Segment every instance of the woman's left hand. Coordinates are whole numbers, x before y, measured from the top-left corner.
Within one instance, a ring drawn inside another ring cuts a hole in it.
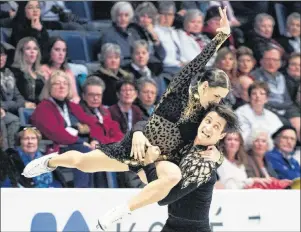
[[[219,150],[214,146],[208,146],[207,150],[199,152],[199,154],[200,154],[202,158],[204,158],[205,161],[209,161],[218,162],[218,161],[220,158],[221,154]]]

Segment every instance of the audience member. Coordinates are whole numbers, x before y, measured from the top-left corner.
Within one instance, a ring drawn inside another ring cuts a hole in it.
[[[238,75],[250,75],[251,71],[252,71],[256,64],[256,61],[253,55],[253,51],[249,48],[244,46],[240,46],[242,47],[239,47],[236,53],[237,57],[238,69]]]
[[[99,122],[100,126],[101,126],[102,132],[99,136],[99,142],[103,144],[118,142],[123,138],[123,134],[119,128],[119,124],[112,119],[111,115],[109,110],[102,106],[102,99],[103,93],[106,87],[102,80],[95,76],[90,76],[85,82],[83,86],[83,96],[80,104],[86,114],[91,115],[96,117]]]
[[[274,18],[270,15],[266,13],[261,13],[255,16],[254,27],[253,31],[251,31],[247,37],[247,40],[245,45],[253,50],[254,56],[258,64],[260,60],[267,48],[268,47],[272,46],[272,45],[279,48],[282,52],[283,53],[284,51],[282,47],[277,41],[272,38],[275,24],[275,22]]]
[[[39,150],[39,143],[42,137],[41,133],[34,127],[27,127],[19,132],[18,137],[18,141],[16,150],[12,149],[7,151],[10,156],[14,157],[14,160],[21,160],[21,162],[15,162],[17,170],[21,174],[28,163],[35,159],[42,157],[43,155]],[[61,187],[61,183],[54,179],[53,173],[45,173],[32,179],[33,185],[32,187],[37,188]]]
[[[123,81],[119,82],[116,88],[117,94],[119,100],[117,104],[111,106],[109,109],[111,113],[112,117],[112,119],[118,122],[120,126],[121,130],[124,134],[132,129],[135,124],[139,121],[142,120],[143,114],[139,108],[133,104],[137,97],[137,89],[135,83],[130,81]]]
[[[155,30],[161,43],[165,50],[166,54],[165,58],[163,61],[163,71],[167,73],[174,74],[178,72],[185,64],[183,54],[181,54],[181,44],[178,35],[177,31],[172,27],[175,17],[176,10],[174,2],[170,1],[163,1],[159,3],[158,9],[159,11],[159,24],[155,26]]]
[[[271,150],[273,147],[269,132],[264,130],[264,129],[259,128],[257,129],[252,131],[251,139],[250,143],[251,145],[248,154],[248,166],[247,173],[248,177],[253,177],[268,178],[272,177],[277,178],[277,174],[273,168],[271,163],[267,161],[266,156],[265,156],[267,152]]]
[[[37,103],[41,100],[39,98],[43,88],[45,80],[40,69],[41,53],[36,40],[32,37],[25,37],[18,42],[17,47],[15,53],[14,62],[11,69],[16,79],[16,84],[21,94],[24,98],[26,102],[25,105],[26,108],[35,108]]]
[[[131,3],[127,2],[116,2],[111,10],[111,19],[113,23],[111,27],[104,31],[100,44],[101,48],[105,43],[111,43],[119,45],[121,50],[121,54],[123,58],[122,61],[122,65],[125,65],[129,63],[131,59],[131,46],[135,40],[140,39],[139,37],[134,38],[138,34],[130,33],[129,26],[132,21],[134,17],[134,11]],[[98,51],[101,51],[99,46]]]
[[[146,120],[150,117],[154,110],[155,106],[156,99],[157,93],[157,86],[156,82],[152,79],[145,77],[138,80],[138,97],[136,103],[136,104],[140,109],[143,113],[143,118]]]
[[[18,117],[18,109],[25,106],[25,101],[18,89],[16,85],[16,81],[14,75],[6,65],[6,60],[7,56],[5,47],[1,44],[0,51],[0,61],[1,61],[0,65],[1,85],[0,92],[1,108],[1,129],[3,138],[2,140],[3,142],[2,147],[5,151],[8,148],[13,148],[15,144],[15,133],[19,131],[20,121]]]
[[[239,121],[241,125],[241,131],[243,139],[246,145],[251,145],[251,132],[259,128],[264,129],[268,132],[269,136],[271,135],[278,129],[283,125],[277,115],[270,111],[264,108],[265,104],[268,102],[268,98],[270,93],[267,83],[263,82],[256,81],[249,87],[248,91],[250,102],[249,104],[246,104],[240,107],[235,111],[238,117]]]
[[[106,88],[103,94],[103,105],[110,106],[117,103],[118,100],[116,92],[116,86],[118,81],[123,80],[134,80],[133,75],[120,68],[121,55],[121,51],[119,45],[110,43],[102,45],[101,52],[101,68],[92,75],[97,76],[105,82]]]
[[[204,17],[201,11],[196,9],[192,9],[187,11],[184,17],[184,30],[178,30],[178,34],[181,46],[180,48],[184,58],[184,62],[187,63],[194,59],[204,48],[206,45],[210,43],[210,39],[206,35],[202,33]],[[216,53],[209,61],[206,66],[207,66],[211,67],[213,64],[216,57]]]
[[[292,124],[296,129],[300,136],[300,111],[293,103],[288,92],[284,75],[279,72],[281,65],[281,52],[277,49],[273,47],[268,47],[264,52],[260,62],[261,67],[258,68],[250,74],[255,77],[256,80],[262,81],[267,83],[270,90],[270,94],[268,100],[267,107],[275,113],[276,113],[281,120],[285,125]]]
[[[44,65],[41,66],[41,69],[46,80],[48,80],[52,72],[56,70],[60,70],[66,73],[70,80],[70,82],[72,86],[72,96],[73,96],[71,100],[76,103],[80,102],[80,98],[77,92],[77,88],[76,84],[75,77],[68,65],[67,60],[67,45],[65,40],[60,37],[51,37],[49,40],[48,45],[43,61]]]
[[[296,178],[300,178],[300,167],[298,162],[294,158],[294,154],[297,140],[297,136],[295,128],[290,126],[284,126],[274,133],[272,137],[274,141],[274,149],[266,154],[267,161],[271,163],[272,167],[276,172],[280,179],[287,179],[292,180]]]
[[[296,52],[300,53],[300,45],[301,47],[300,40],[300,22],[301,18],[300,17],[300,13],[294,12],[289,15],[286,22],[286,34],[278,39],[279,42],[283,47],[288,54],[290,54],[294,52]]]
[[[13,20],[13,24],[11,37],[10,41],[13,46],[16,46],[21,39],[25,37],[34,37],[37,41],[40,48],[42,55],[46,48],[49,37],[48,33],[46,29],[41,22],[41,13],[40,2],[36,0],[31,0],[29,1],[18,1],[18,10],[16,15]]]
[[[286,70],[285,77],[287,89],[290,96],[293,101],[295,102],[297,95],[298,90],[300,85],[301,71],[300,72],[301,66],[301,53],[292,53],[289,58],[288,62],[288,66]]]
[[[235,110],[236,109],[248,103],[249,103],[250,99],[249,98],[248,90],[250,86],[254,81],[250,76],[246,75],[241,75],[243,76],[239,76],[238,81],[237,91],[237,95],[235,101],[235,103],[232,108]]]
[[[53,72],[48,80],[44,89],[42,102],[37,107],[31,117],[32,124],[37,127],[46,138],[54,142],[53,147],[54,151],[64,152],[70,150],[76,150],[85,153],[91,151],[91,149],[95,149],[95,143],[102,140],[102,129],[98,126],[99,120],[95,117],[87,115],[79,105],[69,101],[72,97],[71,93],[72,93],[70,80],[66,73],[58,70]],[[75,176],[75,180],[74,181],[75,187],[91,187],[93,183],[92,178],[92,174],[84,173],[74,169]],[[65,145],[63,147],[59,145]]]
[[[247,166],[247,155],[245,151],[242,136],[238,133],[228,133],[224,139],[224,150],[225,158],[221,166],[217,169],[217,173],[220,179],[220,182],[224,185],[226,189],[240,189],[247,188],[252,185],[256,183],[262,184],[269,183],[269,179],[265,178],[248,178],[246,170]]]

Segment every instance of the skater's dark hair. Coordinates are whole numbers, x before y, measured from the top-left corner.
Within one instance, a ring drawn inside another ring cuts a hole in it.
[[[213,88],[216,87],[226,88],[230,90],[231,88],[231,84],[228,76],[223,70],[216,68],[207,68],[200,72],[193,73],[190,75],[194,76],[191,82],[190,89],[191,87],[192,92],[196,92],[200,84],[206,81],[208,82],[209,87]]]
[[[238,118],[237,116],[231,108],[225,105],[221,105],[216,103],[210,103],[207,109],[206,108],[205,118],[207,114],[211,112],[215,112],[221,117],[225,119],[227,123],[224,129],[224,132],[228,133],[235,132],[239,132],[240,130],[240,128]]]

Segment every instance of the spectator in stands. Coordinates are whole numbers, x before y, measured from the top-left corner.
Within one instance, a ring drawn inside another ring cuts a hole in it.
[[[300,85],[301,71],[300,72],[301,66],[301,53],[292,53],[289,58],[288,62],[288,66],[286,70],[285,77],[287,88],[291,98],[295,103],[295,101],[297,97],[297,93]]]
[[[267,48],[264,52],[260,62],[261,67],[254,70],[251,74],[257,80],[266,82],[268,84],[270,91],[267,107],[275,113],[276,113],[283,123],[283,124],[287,125],[292,124],[296,129],[300,136],[300,111],[293,103],[289,95],[286,84],[284,75],[278,71],[281,66],[281,51],[273,46]]]
[[[124,68],[126,70],[130,72],[134,75],[136,81],[142,77],[145,77],[152,78],[156,75],[149,69],[148,65],[149,57],[149,50],[148,43],[144,40],[138,40],[134,42],[132,49],[132,62]]]
[[[23,168],[20,173],[20,170],[18,170],[17,165],[22,163],[22,162],[19,156],[11,156],[11,154],[9,154],[9,150],[5,150],[2,146],[3,142],[2,129],[0,132],[0,188],[10,187],[8,188],[17,187],[31,187],[35,184],[32,181],[32,179],[26,178],[20,174],[22,173],[24,168]],[[19,159],[14,159],[15,157]]]
[[[264,129],[271,135],[278,129],[283,125],[278,116],[271,111],[263,108],[267,102],[270,92],[269,88],[267,83],[258,81],[256,81],[249,87],[248,91],[250,102],[249,104],[246,104],[240,107],[235,111],[237,115],[241,125],[241,130],[242,136],[244,141],[247,146],[251,144],[251,132],[259,128]]]
[[[253,55],[253,51],[249,48],[244,46],[240,46],[242,47],[239,47],[236,53],[237,57],[238,67],[238,75],[250,75],[251,71],[252,71],[256,64],[256,61]]]
[[[15,144],[15,133],[19,131],[20,121],[18,117],[17,118],[18,113],[18,109],[27,105],[28,105],[20,93],[16,85],[16,81],[14,75],[6,65],[6,59],[7,57],[5,48],[1,43],[0,48],[0,66],[1,84],[0,89],[1,111],[1,129],[3,136],[3,143],[2,145],[5,150],[8,148],[13,148]]]
[[[2,146],[4,150],[14,147],[15,143],[15,133],[18,132],[20,125],[20,121],[18,117],[13,114],[6,112],[5,111],[3,108],[0,108],[1,112],[0,114],[1,118],[1,129],[3,137],[1,146]]]
[[[7,1],[5,2],[1,2],[0,5],[0,27],[9,28],[11,28],[12,21],[16,14],[18,8],[18,4],[14,1]]]
[[[181,52],[182,53],[185,60],[183,61],[186,63],[190,62],[192,60],[203,50],[206,45],[210,43],[210,39],[206,35],[202,33],[204,16],[201,11],[196,9],[192,9],[187,11],[184,17],[184,30],[178,30],[178,34],[181,46],[180,45]],[[209,61],[206,66],[212,66],[216,57],[216,53]]]
[[[295,128],[290,126],[284,126],[274,133],[272,137],[274,140],[274,149],[266,154],[267,161],[271,163],[273,168],[277,174],[280,179],[288,179],[292,180],[300,177],[300,167],[298,162],[293,157],[295,150],[297,140],[297,136]]]
[[[238,81],[237,91],[237,95],[235,101],[235,103],[232,108],[235,110],[236,109],[248,103],[249,103],[250,99],[249,98],[248,90],[250,86],[254,81],[250,76],[246,75],[241,75],[243,76],[239,76]]]
[[[58,70],[64,71],[69,78],[70,78],[70,82],[72,86],[72,96],[73,96],[71,100],[76,103],[79,103],[80,99],[80,98],[77,91],[76,81],[74,75],[68,65],[67,60],[67,45],[65,40],[64,40],[60,37],[50,37],[46,53],[44,54],[44,58],[43,62],[44,64],[41,68],[41,69],[46,80],[48,80],[50,76],[53,71]]]
[[[110,106],[117,103],[118,100],[116,92],[116,85],[118,81],[123,80],[132,80],[134,79],[133,75],[120,68],[121,54],[120,46],[116,44],[109,43],[102,45],[101,52],[101,66],[99,70],[92,75],[97,76],[105,82],[106,88],[103,94],[103,105]]]
[[[253,31],[247,36],[246,46],[252,49],[256,60],[259,64],[259,62],[265,50],[272,45],[279,48],[283,53],[284,51],[282,47],[277,41],[272,38],[275,24],[275,20],[274,19],[271,15],[264,13],[259,13],[255,18]]]
[[[43,54],[47,46],[48,39],[49,37],[48,33],[46,29],[41,22],[41,12],[40,5],[39,1],[33,0],[29,1],[18,1],[18,10],[16,15],[13,20],[13,24],[11,37],[10,41],[12,45],[16,46],[21,39],[25,37],[34,37],[37,41],[40,48]]]
[[[234,90],[238,83],[237,70],[237,61],[235,53],[228,48],[227,47],[221,48],[217,53],[217,55],[214,66],[222,70],[226,73],[229,78],[233,88],[234,88]]]
[[[16,152],[12,150],[8,151],[11,156],[19,156],[21,159],[22,163],[18,165],[17,166],[19,173],[23,173],[22,172],[27,164],[33,160],[42,157],[43,154],[38,150],[40,140],[41,140],[42,136],[41,134],[36,128],[32,127],[28,127],[20,131],[18,135],[18,140]],[[38,188],[61,187],[61,184],[57,181],[54,178],[52,173],[46,173],[32,179],[34,183],[32,187]],[[19,158],[15,157],[14,159],[16,160]]]
[[[140,109],[143,113],[143,118],[146,120],[150,117],[153,112],[155,105],[157,93],[157,83],[152,79],[145,77],[138,80],[138,97],[136,103],[136,104]]]
[[[138,33],[137,37],[141,40],[147,41],[149,49],[150,59],[149,64],[151,68],[156,75],[160,74],[162,71],[162,63],[166,55],[165,51],[154,28],[154,26],[157,22],[158,11],[152,2],[144,2],[139,4],[135,10],[135,23],[130,24],[130,29],[132,33]]]
[[[265,156],[267,152],[273,148],[272,141],[271,141],[269,132],[268,132],[263,129],[260,128],[252,131],[251,140],[251,145],[250,149],[248,153],[248,167],[249,167],[247,171],[248,177],[256,177],[267,178],[271,177],[278,178],[277,174],[273,168],[272,169],[272,164],[268,161],[267,160],[266,156]]]
[[[220,182],[224,185],[226,189],[242,189],[251,186],[256,183],[264,184],[270,181],[266,178],[248,178],[246,169],[247,167],[247,155],[245,151],[242,136],[238,133],[228,133],[224,139],[224,153],[225,157],[224,161],[221,166],[217,169],[217,173],[220,179]]]
[[[67,8],[64,1],[40,1],[41,13],[41,18],[43,22],[47,29],[58,30],[73,30],[78,31],[82,30],[89,29],[88,25],[86,24],[81,25],[79,21],[79,17],[71,12],[71,10]]]
[[[95,116],[99,122],[102,130],[101,138],[102,139],[98,141],[103,144],[118,142],[123,138],[123,134],[121,131],[117,122],[113,121],[109,110],[102,106],[102,99],[103,93],[106,87],[102,80],[95,76],[90,76],[85,82],[83,86],[83,97],[80,104],[83,109],[88,115]]]
[[[40,68],[41,54],[37,41],[32,37],[25,37],[18,42],[15,54],[13,66],[12,71],[16,79],[16,84],[21,94],[26,101],[26,108],[36,108],[36,104],[39,102],[39,98],[43,88],[45,80]]]
[[[215,60],[214,67],[218,68],[222,70],[226,73],[230,80],[232,86],[232,90],[227,96],[225,100],[226,102],[232,106],[236,103],[236,97],[239,97],[239,86],[237,74],[237,62],[235,53],[232,51],[227,47],[222,47],[217,53],[216,59]]]
[[[137,122],[142,120],[143,114],[139,108],[133,104],[137,97],[137,89],[135,83],[131,81],[120,81],[116,87],[117,95],[119,99],[118,103],[114,105],[112,105],[109,109],[111,113],[112,117],[112,119],[118,122],[120,126],[121,130],[124,134],[132,129],[133,127]]]
[[[32,124],[37,127],[46,138],[54,141],[53,148],[54,151],[64,152],[70,150],[76,150],[85,153],[91,151],[91,149],[95,149],[96,140],[101,142],[103,130],[99,126],[99,120],[95,117],[87,115],[79,105],[74,103],[71,101],[72,95],[70,79],[65,72],[58,70],[53,72],[48,80],[44,89],[42,102],[37,107],[31,117]],[[75,187],[92,187],[92,175],[75,170]],[[59,146],[61,145],[66,145],[63,147]]]
[[[178,35],[177,31],[172,27],[174,21],[176,10],[174,2],[170,1],[161,1],[158,8],[159,12],[159,25],[155,25],[155,30],[158,36],[161,43],[166,51],[166,55],[163,61],[163,71],[167,73],[174,74],[178,72],[185,64],[183,54],[181,54],[181,44]]]
[[[100,44],[101,48],[105,43],[112,43],[116,44],[120,46],[121,52],[123,58],[122,65],[125,65],[129,63],[131,59],[131,46],[135,40],[140,39],[137,35],[129,32],[129,25],[134,17],[134,11],[131,3],[127,2],[116,2],[111,10],[111,18],[113,23],[111,27],[104,31]]]
[[[141,79],[139,78],[145,77],[154,79],[159,87],[159,90],[158,95],[161,96],[166,89],[166,85],[162,76],[156,76],[156,75],[151,68],[147,67],[149,66],[149,50],[148,43],[144,40],[138,40],[134,42],[132,49],[132,62],[124,68],[127,71],[133,74],[135,79],[136,80]]]
[[[288,54],[290,54],[294,52],[296,52],[300,53],[300,45],[301,47],[300,40],[300,23],[301,19],[300,17],[300,13],[294,12],[288,16],[286,23],[286,28],[287,30],[286,35],[283,36],[279,38],[279,42],[283,47]]]

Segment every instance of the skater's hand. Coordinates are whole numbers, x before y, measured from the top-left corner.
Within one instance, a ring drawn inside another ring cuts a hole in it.
[[[220,21],[220,26],[216,31],[216,32],[220,32],[220,31],[228,35],[229,35],[231,31],[230,29],[230,25],[229,21],[227,17],[227,13],[226,11],[227,7],[226,7],[222,10],[220,6],[219,8],[219,13],[221,18]]]
[[[199,152],[199,154],[200,154],[202,158],[204,158],[205,161],[210,161],[217,162],[220,158],[221,154],[219,150],[214,146],[208,146],[207,150]]]
[[[132,146],[131,153],[131,157],[133,157],[141,161],[144,159],[145,155],[146,146],[147,147],[152,146],[148,140],[141,131],[138,131],[133,133]]]
[[[154,163],[158,158],[161,153],[160,148],[157,146],[149,146],[147,150],[146,155],[144,160],[144,164],[147,165],[151,163]]]

